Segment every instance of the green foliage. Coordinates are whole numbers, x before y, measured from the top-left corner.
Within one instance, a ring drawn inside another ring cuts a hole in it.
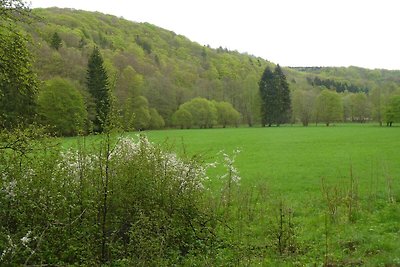
[[[390,98],[389,101],[388,105],[386,106],[385,115],[385,120],[388,126],[393,126],[391,125],[395,122],[400,122],[400,96],[394,96]]]
[[[316,98],[316,93],[311,90],[297,90],[293,92],[292,97],[292,108],[293,112],[294,120],[300,120],[304,127],[309,125],[313,118],[314,106],[314,105]]]
[[[369,104],[367,100],[367,96],[363,93],[357,93],[352,95],[351,94],[352,109],[352,113],[351,118],[352,116],[352,121],[363,122],[365,122],[370,116],[370,109]]]
[[[212,188],[210,194],[217,203],[209,201],[210,206],[214,205],[230,229],[219,229],[226,243],[216,249],[216,261],[209,260],[208,264],[197,264],[203,266],[229,265],[246,266],[269,266],[322,265],[326,262],[340,266],[355,264],[364,265],[389,265],[395,262],[400,249],[397,245],[400,241],[398,220],[400,215],[400,184],[395,182],[396,174],[400,172],[400,166],[396,163],[400,158],[397,148],[400,143],[398,127],[392,129],[377,127],[372,124],[341,124],[340,127],[327,127],[310,125],[309,127],[285,126],[273,129],[253,128],[198,130],[173,130],[149,132],[149,138],[161,144],[166,139],[176,144],[185,143],[185,147],[175,146],[175,149],[182,153],[194,154],[208,152],[207,155],[221,155],[220,150],[231,151],[240,146],[241,153],[236,157],[235,165],[240,172],[240,187],[235,186],[231,192],[229,209],[226,204],[225,184],[229,179],[211,179]],[[211,173],[226,174],[225,166],[218,165]],[[331,209],[334,214],[335,220],[330,219]]]
[[[187,145],[182,149],[191,157],[180,157],[142,137],[137,141],[127,138],[114,139],[108,134],[87,138],[64,139],[64,144],[75,148],[61,149],[34,128],[0,134],[0,165],[2,176],[0,182],[0,265],[96,265],[149,266],[297,265],[347,264],[380,265],[396,264],[399,251],[398,221],[400,212],[398,184],[386,177],[398,172],[396,145],[399,141],[396,129],[351,125],[346,127],[325,128],[321,127],[280,127],[273,131],[262,128],[244,128],[234,129],[149,131],[150,138],[162,143],[167,136],[174,143],[183,139]],[[210,174],[210,181],[206,176],[206,166],[188,158],[197,159],[197,153],[206,151],[224,159]],[[352,157],[351,171],[341,156],[351,153]],[[219,152],[222,148],[235,151],[233,156]],[[378,146],[365,146],[365,142],[379,144]],[[377,156],[371,164],[370,153]],[[237,154],[237,144],[241,145],[241,153]]]
[[[180,127],[182,129],[187,128],[187,129],[191,128],[193,121],[193,117],[191,113],[186,109],[181,106],[173,115],[172,119],[173,123],[173,125]]]
[[[105,69],[103,59],[101,55],[98,47],[94,47],[89,59],[88,64],[87,76],[86,83],[88,89],[94,100],[96,108],[96,117],[93,122],[95,131],[102,132],[107,121],[108,116],[111,108],[111,97],[110,93],[109,88],[108,76]]]
[[[279,125],[288,121],[290,109],[290,95],[289,86],[286,80],[286,77],[283,73],[279,65],[278,64],[273,73],[271,71],[268,66],[264,72],[259,83],[259,89],[261,101],[261,122],[262,126],[275,124]]]
[[[149,128],[152,129],[159,129],[163,128],[165,124],[164,120],[161,115],[160,115],[156,109],[152,108],[149,109],[151,119],[150,117]]]
[[[135,116],[134,122],[134,126],[136,130],[141,130],[148,129],[149,125],[150,125],[151,115],[148,107],[148,103],[147,99],[143,96],[137,96],[139,97],[134,97],[132,100],[132,109]]]
[[[184,37],[147,23],[136,23],[112,16],[98,13],[65,9],[34,9],[34,15],[43,17],[47,23],[33,23],[29,25],[23,25],[25,31],[30,34],[38,45],[32,46],[32,52],[36,57],[35,67],[41,80],[48,80],[58,76],[69,79],[82,87],[86,84],[85,71],[92,46],[97,46],[104,59],[104,67],[107,71],[110,89],[116,98],[116,104],[122,109],[122,113],[132,113],[124,110],[126,99],[142,95],[148,99],[149,107],[155,108],[165,121],[166,126],[171,126],[173,121],[172,116],[179,106],[193,98],[200,97],[210,100],[229,102],[239,112],[243,115],[241,122],[250,125],[261,119],[260,113],[273,115],[279,121],[288,121],[289,102],[287,97],[281,104],[285,111],[274,110],[273,105],[260,105],[257,82],[267,66],[272,69],[275,65],[260,58],[221,48],[214,49],[191,42]],[[312,86],[316,92],[321,90],[318,84],[329,86],[347,94],[346,90],[379,88],[383,90],[379,114],[377,110],[373,104],[373,117],[381,123],[384,106],[393,92],[391,88],[398,88],[398,79],[400,72],[380,70],[368,70],[354,67],[344,68],[283,68],[284,75],[276,75],[282,78],[286,76],[292,92]],[[56,33],[62,40],[63,46],[56,50],[51,48],[51,38]],[[27,8],[25,15],[14,16],[10,21],[23,21],[31,15]],[[91,100],[85,96],[86,105],[94,103],[95,98]],[[371,94],[367,102],[375,102],[375,95]],[[89,111],[94,123],[100,115],[94,115]],[[100,131],[97,120],[94,126],[96,131]],[[286,88],[286,82],[278,82]],[[345,118],[350,118],[346,109]],[[8,25],[9,20],[3,22]],[[319,79],[320,83],[313,83]]]
[[[71,81],[60,78],[54,78],[54,79],[47,81],[39,93],[38,98],[38,113],[41,117],[42,123],[49,126],[54,129],[55,133],[59,135],[75,135],[83,131],[87,117],[87,113],[82,95],[80,93],[75,87]]]
[[[143,83],[143,76],[139,74],[135,71],[133,67],[129,66],[128,66],[123,69],[123,70],[119,78],[118,77],[116,88],[115,95],[119,103],[123,103],[123,101],[130,97],[136,97],[142,94],[141,89],[142,91]]]
[[[188,111],[192,115],[193,124],[198,126],[200,128],[210,128],[216,124],[217,116],[217,110],[212,102],[204,98],[195,98],[185,103],[180,106],[179,109],[183,109]]]
[[[58,50],[59,50],[59,49],[62,45],[62,40],[60,36],[59,36],[57,32],[55,32],[52,37],[51,40],[50,45],[53,49]]]
[[[328,127],[332,122],[341,121],[343,117],[343,107],[341,99],[339,95],[335,91],[327,90],[329,89],[324,89],[317,98],[316,103],[316,120],[317,122],[321,121],[325,122]]]
[[[13,32],[15,34],[20,35],[19,30],[16,26],[17,23],[29,23],[33,21],[34,17],[31,13],[31,11],[27,2],[23,0],[0,0],[0,29]],[[1,35],[4,33],[0,32],[0,34]]]
[[[239,112],[235,109],[234,108],[231,103],[222,101],[223,102],[217,102],[213,101],[213,103],[217,110],[217,122],[225,128],[227,125],[231,125],[238,126],[241,116]]]
[[[277,119],[277,125],[282,124],[288,122],[291,109],[291,103],[289,85],[286,79],[286,77],[278,63],[274,71],[275,82],[277,87],[278,92],[277,97],[277,112],[279,112]]]
[[[187,255],[209,254],[216,239],[211,224],[217,216],[203,204],[205,195],[204,184],[206,178],[205,167],[195,161],[178,157],[156,145],[151,144],[144,136],[137,141],[127,138],[115,140],[107,134],[100,137],[97,143],[90,147],[85,146],[85,140],[81,138],[77,150],[62,151],[34,129],[10,133],[2,132],[0,136],[0,165],[2,176],[0,180],[0,265],[92,265],[125,263],[130,266],[181,265]]]
[[[32,61],[32,55],[28,50],[26,41],[21,35],[6,31],[0,34],[0,59],[1,63],[0,78],[0,120],[3,127],[10,128],[20,123],[29,122],[33,121],[36,110],[36,105],[35,103],[37,91],[37,77],[33,70]]]

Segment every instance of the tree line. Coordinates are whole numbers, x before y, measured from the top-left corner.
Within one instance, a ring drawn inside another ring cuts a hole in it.
[[[300,122],[307,126],[310,122],[323,122],[327,124],[338,121],[351,122],[361,122],[374,121],[391,124],[398,121],[394,96],[399,95],[399,87],[395,80],[395,73],[382,71],[380,78],[372,81],[369,77],[378,77],[378,73],[349,68],[355,77],[362,76],[368,77],[368,83],[347,81],[339,82],[327,77],[334,74],[344,79],[347,69],[318,68],[304,71],[312,75],[303,75],[291,69],[283,69],[258,58],[223,49],[214,50],[209,47],[191,43],[182,37],[148,24],[138,25],[114,17],[86,12],[57,9],[45,9],[33,13],[45,15],[51,23],[43,24],[36,22],[11,29],[6,27],[1,36],[4,44],[0,52],[6,71],[2,75],[1,120],[4,127],[19,124],[19,120],[34,121],[50,126],[53,132],[59,135],[71,135],[101,131],[107,114],[111,112],[115,121],[125,130],[159,129],[164,127],[199,128],[245,124],[251,126],[259,124],[266,125]],[[127,39],[132,38],[130,46],[120,38],[122,28],[125,32],[132,28],[136,30],[127,33]],[[349,92],[349,87],[370,88],[367,92]],[[95,31],[96,23],[104,26],[104,31]],[[76,20],[85,17],[86,24]],[[92,77],[93,71],[98,73],[98,77]],[[36,40],[36,46],[30,40]],[[265,90],[269,85],[272,90]]]

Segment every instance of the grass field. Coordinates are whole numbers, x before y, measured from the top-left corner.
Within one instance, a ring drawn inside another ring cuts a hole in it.
[[[178,154],[185,150],[188,155],[200,154],[210,162],[220,159],[218,152],[224,150],[229,153],[238,147],[242,152],[237,156],[236,165],[242,177],[241,184],[243,191],[255,190],[262,185],[266,188],[268,200],[260,205],[270,206],[266,209],[260,209],[258,219],[252,219],[243,224],[255,225],[244,227],[239,220],[235,224],[247,229],[248,242],[252,244],[263,244],[262,236],[272,236],[266,229],[277,223],[276,211],[280,209],[276,204],[278,199],[282,199],[290,209],[295,211],[293,220],[296,224],[297,240],[302,248],[309,251],[290,260],[280,258],[275,261],[263,254],[261,264],[270,265],[298,262],[302,264],[318,264],[322,262],[326,265],[333,266],[379,265],[398,266],[400,262],[400,167],[400,128],[378,127],[374,125],[344,125],[330,127],[308,127],[292,126],[265,128],[235,128],[225,129],[149,131],[145,133],[151,140],[157,143],[168,142]],[[347,216],[355,210],[356,218],[351,222]],[[337,217],[335,222],[325,219],[330,215]],[[249,206],[241,209],[257,210],[257,206]],[[218,170],[213,170],[211,176],[218,174]],[[321,188],[324,180],[326,191]],[[272,217],[261,213],[276,214]],[[250,259],[246,264],[255,264]],[[334,216],[332,209],[337,209]]]
[[[154,143],[166,143],[169,148],[180,154],[199,155],[208,162],[221,161],[220,150],[231,154],[236,148],[241,151],[236,160],[235,165],[239,170],[242,179],[227,219],[233,230],[225,234],[237,243],[236,256],[240,260],[237,265],[253,265],[274,266],[278,265],[353,266],[400,266],[400,127],[380,127],[373,125],[342,124],[330,127],[321,126],[315,127],[288,126],[265,128],[200,129],[149,131],[143,133]],[[212,193],[219,195],[221,183],[217,177],[223,171],[221,167],[210,171]],[[281,252],[278,245],[277,236],[282,236],[286,238]],[[75,138],[65,140],[66,146],[73,145]],[[127,135],[136,136],[136,132]]]
[[[295,126],[263,128],[232,128],[226,129],[150,131],[145,133],[152,141],[160,143],[166,140],[175,147],[178,152],[182,152],[183,146],[188,154],[202,154],[211,161],[218,158],[217,154],[221,150],[231,153],[234,149],[239,148],[241,152],[237,158],[237,166],[241,173],[243,185],[253,185],[265,181],[271,189],[293,197],[307,197],[311,194],[320,193],[321,177],[330,182],[349,180],[351,170],[354,176],[358,178],[362,191],[375,190],[384,186],[388,177],[392,177],[398,190],[400,182],[400,128],[377,127],[373,125],[356,125],[352,124],[333,127],[305,127]]]

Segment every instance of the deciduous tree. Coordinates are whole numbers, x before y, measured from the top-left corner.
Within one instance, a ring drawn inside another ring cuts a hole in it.
[[[299,120],[302,122],[303,126],[308,126],[308,125],[312,119],[315,101],[316,97],[315,93],[311,90],[305,90],[299,89],[293,92],[292,100],[293,114],[295,120]]]
[[[134,114],[134,126],[135,130],[143,130],[148,129],[150,124],[151,116],[148,105],[148,100],[143,96],[137,96],[132,99],[132,110]]]
[[[220,102],[213,101],[214,106],[216,107],[217,113],[217,118],[218,124],[222,125],[224,129],[227,125],[232,125],[237,126],[239,122],[241,116],[239,112],[233,107],[231,103],[227,102],[224,101]]]
[[[217,111],[215,107],[212,102],[204,98],[195,98],[185,103],[179,107],[185,109],[191,113],[193,119],[193,123],[201,128],[210,128],[214,125],[215,125],[217,118]]]
[[[20,32],[20,28],[17,24],[18,22],[29,23],[32,19],[29,7],[25,1],[19,0],[2,0],[0,3],[0,127],[5,127],[10,128],[18,124],[32,122],[35,112],[36,105],[35,103],[37,91],[37,77],[33,70],[32,60],[32,55],[27,48],[27,37]]]
[[[54,78],[53,80],[48,80],[40,91],[38,98],[38,114],[40,115],[42,123],[53,127],[57,135],[74,135],[83,130],[87,114],[82,95],[80,94],[71,81],[60,78]]]
[[[0,73],[0,120],[4,127],[10,128],[20,123],[31,122],[35,114],[37,89],[38,82],[37,77],[33,70],[31,53],[27,49],[26,41],[18,34],[8,33],[10,34],[0,34],[0,60],[1,64]]]
[[[172,119],[173,125],[180,127],[182,129],[187,128],[191,128],[192,124],[193,117],[189,111],[183,107],[180,107],[173,115]]]
[[[397,96],[392,96],[389,100],[387,105],[385,109],[385,120],[387,124],[387,126],[393,126],[391,125],[395,122],[400,122],[400,96],[396,95]]]
[[[341,99],[339,95],[335,91],[327,90],[329,89],[324,89],[317,98],[316,103],[316,122],[322,121],[326,123],[326,126],[329,126],[333,122],[342,120],[343,112],[343,107]]]
[[[165,125],[164,119],[162,117],[155,108],[150,108],[149,110],[150,114],[150,118],[149,127],[151,129],[160,129],[164,127]]]

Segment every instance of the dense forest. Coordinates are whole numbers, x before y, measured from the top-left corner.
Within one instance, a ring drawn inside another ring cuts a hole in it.
[[[87,71],[89,57],[95,47],[99,48],[108,78],[108,84],[125,130],[170,127],[207,127],[245,124],[251,126],[261,124],[259,85],[260,78],[266,67],[274,68],[275,64],[259,57],[228,50],[221,47],[216,49],[193,42],[182,36],[148,23],[137,23],[105,14],[67,9],[52,8],[33,10],[33,14],[39,19],[28,25],[22,24],[30,40],[29,48],[35,59],[33,65],[39,79],[38,108],[39,118],[43,123],[58,127],[57,133],[67,135],[75,134],[77,130],[67,126],[72,123],[81,125],[84,130],[90,128],[87,118],[93,117],[95,112],[93,101],[87,88]],[[400,71],[371,70],[354,67],[344,68],[306,67],[304,68],[283,68],[291,93],[291,123],[302,122],[305,126],[310,122],[322,122],[328,124],[337,121],[353,121],[364,122],[369,121],[386,122],[386,108],[392,96],[399,94]],[[198,114],[191,114],[186,107],[195,98],[212,114],[210,122],[205,123],[197,120]],[[337,95],[339,107],[335,108],[337,114],[326,114],[332,111],[324,108],[322,93],[325,90]],[[79,114],[74,122],[69,115],[69,122],[61,122],[55,119],[56,105],[60,113],[65,113],[65,106],[76,106],[68,113]],[[49,98],[49,91],[56,93],[55,87],[62,88],[60,93],[66,90],[73,94],[72,98],[58,95]],[[73,103],[61,103],[66,101]]]

